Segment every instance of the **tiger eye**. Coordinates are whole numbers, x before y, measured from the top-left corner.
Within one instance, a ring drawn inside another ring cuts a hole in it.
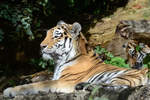
[[[67,35],[66,31],[65,33],[64,31],[64,35]]]
[[[132,47],[128,46],[129,49]]]

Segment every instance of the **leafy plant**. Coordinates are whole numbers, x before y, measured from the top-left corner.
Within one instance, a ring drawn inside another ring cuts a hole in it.
[[[91,92],[89,97],[88,100],[110,100],[108,98],[103,96],[101,97],[95,96],[98,94],[96,93],[100,91],[100,86],[98,85],[96,85]]]
[[[107,59],[103,61],[107,64],[110,64],[116,66],[122,67],[129,68],[129,65],[125,63],[125,59],[124,59],[120,57],[114,57],[113,54],[112,54],[105,49],[106,48],[101,48],[100,46],[96,46],[95,51],[97,53],[100,55],[103,54],[107,56],[106,59],[107,57]],[[108,59],[108,58],[109,58],[110,59]]]
[[[0,28],[0,41],[1,43],[4,37],[4,35],[3,37],[4,33]]]
[[[129,65],[125,63],[125,59],[124,59],[120,57],[112,57],[111,60],[109,60],[103,61],[107,64],[110,64],[116,66],[127,68],[129,68]]]
[[[137,44],[136,49],[137,53],[139,50],[140,52],[142,48],[138,45]]]
[[[95,94],[99,91],[99,86],[95,86],[97,87],[94,87],[89,97],[89,100],[96,100],[94,99],[93,99]]]
[[[8,3],[3,3],[5,4],[1,4],[0,7],[0,18],[2,18],[10,22],[15,29],[14,36],[15,40],[17,38],[23,38],[25,34],[23,33],[25,33],[30,36],[33,36],[33,33],[31,29],[32,17],[32,9],[31,11],[30,7],[21,7],[23,8],[17,7],[13,7],[15,6]]]
[[[101,14],[104,16],[108,11],[113,12],[114,9],[118,7],[123,6],[127,3],[126,0],[115,0],[111,1],[103,0],[2,0],[0,4],[0,23],[1,21],[0,29],[0,44],[1,42],[3,48],[2,53],[3,54],[9,50],[11,49],[11,52],[7,52],[8,58],[12,59],[8,56],[11,56],[13,60],[8,60],[7,62],[2,61],[0,62],[4,66],[0,67],[7,70],[3,70],[3,74],[10,73],[13,65],[13,68],[20,66],[22,63],[25,67],[27,63],[23,63],[27,61],[19,62],[21,61],[16,61],[15,57],[16,55],[15,53],[20,50],[25,52],[25,58],[29,59],[33,58],[37,58],[38,54],[27,47],[32,47],[31,43],[32,44],[36,47],[34,49],[39,48],[33,44],[35,44],[39,43],[44,36],[43,34],[47,28],[53,27],[55,23],[61,19],[67,21],[65,22],[71,23],[74,21],[78,21],[88,26],[93,24],[93,20],[97,19],[99,15],[102,17]],[[50,64],[51,63],[43,61],[40,59],[33,59],[29,62],[33,65],[40,68],[47,68]],[[1,55],[2,59],[7,59],[7,57]],[[87,24],[86,20],[88,20],[90,24]],[[107,53],[109,57],[111,54]],[[8,65],[8,67],[6,66],[6,62]],[[8,72],[8,69],[10,69],[10,72]],[[23,66],[20,68],[23,69]],[[84,18],[85,20],[81,20]],[[116,5],[117,3],[117,6],[113,6]]]
[[[144,65],[144,67],[148,67],[150,70],[150,54],[148,54],[144,59],[143,61]]]
[[[149,8],[144,11],[143,12],[143,16],[145,19],[150,17],[150,11],[149,13],[150,8]]]
[[[33,66],[45,69],[47,68],[52,71],[54,67],[54,63],[53,60],[47,60],[49,61],[44,60],[41,58],[39,59],[32,59],[30,60],[30,64],[35,65]]]
[[[10,85],[8,86],[16,86],[17,82],[14,80],[9,80],[8,84]]]

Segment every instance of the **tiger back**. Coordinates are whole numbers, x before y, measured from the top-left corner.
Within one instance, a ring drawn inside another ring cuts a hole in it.
[[[144,69],[140,70],[123,68],[118,67],[107,64],[106,64],[95,54],[93,50],[92,50],[87,46],[87,42],[85,38],[81,32],[81,26],[80,24],[76,22],[72,24],[68,24],[62,21],[59,21],[55,27],[48,30],[45,39],[42,41],[40,45],[43,59],[47,60],[52,59],[54,60],[55,66],[54,74],[52,80],[45,81],[34,83],[22,85],[5,89],[3,93],[5,97],[6,96],[10,96],[13,97],[17,95],[24,94],[22,95],[33,94],[38,94],[40,91],[48,93],[49,91],[54,92],[56,92],[71,93],[75,91],[76,84],[77,85],[83,82],[91,84],[107,84],[117,87],[113,89],[115,89],[118,87],[128,88],[125,86],[129,86],[133,87],[147,84],[147,77],[146,72],[147,74],[148,69]]]

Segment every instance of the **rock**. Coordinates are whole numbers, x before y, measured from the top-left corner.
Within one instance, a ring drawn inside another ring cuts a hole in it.
[[[98,22],[97,22],[95,26],[90,28],[88,32],[88,34],[90,34],[89,40],[89,44],[93,46],[100,44],[103,44],[111,40],[112,40],[113,36],[114,38],[115,28],[117,24],[117,22],[112,21],[114,20],[105,21],[105,18],[104,21]]]
[[[123,20],[117,25],[116,34],[117,34],[124,38],[129,39],[136,40],[143,43],[150,45],[150,41],[149,43],[150,39],[150,21],[146,20],[137,20],[139,21],[131,20]]]
[[[140,86],[130,89],[125,90],[125,91],[120,94],[118,99],[123,100],[150,100],[150,85],[146,85],[144,86]],[[130,95],[125,95],[125,94],[129,94]]]
[[[117,35],[115,35],[113,39],[109,42],[106,44],[105,44],[104,48],[108,49],[106,50],[110,52],[115,56],[121,57],[125,59],[127,58],[126,55],[125,49],[123,47],[124,44],[128,42],[128,40],[121,37]]]
[[[105,100],[150,100],[150,85],[146,85],[144,86],[140,86],[132,88],[129,88],[122,91],[114,91],[106,89],[106,85],[105,87],[101,86],[97,86],[98,88],[95,87],[92,92],[86,91],[77,91],[74,93],[65,94],[63,93],[50,93],[46,94],[42,93],[35,95],[29,95],[27,96],[19,95],[14,98],[7,98],[2,96],[4,95],[0,94],[0,100],[89,100],[87,99],[96,100],[102,100],[100,99]]]
[[[112,53],[113,53],[114,56],[118,56],[123,58],[126,59],[126,53],[123,47],[122,46],[130,40],[135,40],[139,42],[139,43],[143,43],[149,45],[150,45],[150,21],[146,20],[137,20],[139,21],[131,20],[122,20],[117,26],[115,34],[113,39],[104,46],[106,49]]]
[[[71,93],[67,94],[59,93],[50,93],[46,94],[42,93],[34,95],[26,95],[24,96],[25,95],[21,95],[15,96],[14,98],[10,98],[2,97],[4,96],[0,95],[0,100],[87,100],[88,98],[89,92],[79,92],[75,93]]]

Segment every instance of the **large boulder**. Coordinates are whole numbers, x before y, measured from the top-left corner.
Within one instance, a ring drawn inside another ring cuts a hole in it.
[[[124,38],[129,39],[138,40],[136,41],[142,42],[149,45],[150,44],[149,40],[150,42],[150,21],[148,20],[137,20],[139,21],[131,20],[122,20],[117,26],[116,30],[116,34],[117,34]]]

